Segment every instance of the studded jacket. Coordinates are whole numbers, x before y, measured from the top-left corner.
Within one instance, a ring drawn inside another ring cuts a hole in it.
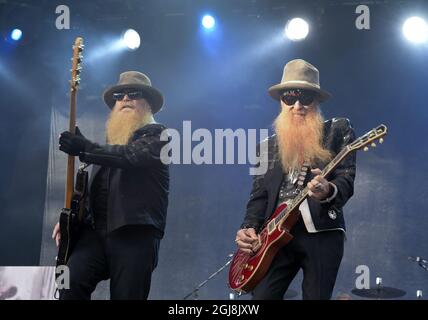
[[[80,161],[94,165],[91,175],[86,206],[88,214],[87,221],[93,222],[91,188],[96,175],[103,166],[107,170],[108,184],[107,217],[107,233],[125,225],[136,224],[154,226],[159,232],[161,238],[165,228],[168,202],[169,184],[169,170],[168,165],[163,164],[160,159],[160,153],[163,146],[169,142],[160,140],[161,133],[165,128],[162,124],[153,123],[136,130],[127,145],[98,145],[89,152],[80,153]]]
[[[267,148],[260,148],[258,150],[267,149],[268,169],[265,174],[254,176],[251,194],[247,206],[245,218],[241,228],[247,228],[252,227],[259,231],[265,221],[269,219],[276,209],[278,195],[284,175],[279,157],[276,136],[274,135],[263,142],[268,144]],[[345,229],[345,223],[343,215],[343,208],[346,203],[353,194],[356,169],[355,165],[356,161],[356,157],[355,152],[346,157],[336,168],[336,169],[327,176],[327,180],[336,185],[338,191],[336,197],[329,202],[323,203],[308,196],[308,203],[312,219],[316,230],[319,231],[331,229]],[[334,118],[324,122],[324,128],[323,145],[332,152],[333,157],[338,153],[347,145],[356,139],[353,129],[349,120],[344,118]],[[319,162],[313,167],[317,167],[322,170],[328,163],[323,163]],[[261,157],[262,160],[267,157]]]

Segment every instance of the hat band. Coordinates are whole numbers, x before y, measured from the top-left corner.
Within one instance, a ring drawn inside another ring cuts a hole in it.
[[[320,86],[317,84],[306,81],[298,80],[293,80],[295,81],[290,81],[282,82],[281,85],[294,84],[306,84],[317,88],[320,89]]]

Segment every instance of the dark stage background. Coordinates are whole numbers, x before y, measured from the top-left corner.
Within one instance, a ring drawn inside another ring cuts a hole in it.
[[[402,37],[401,26],[406,17],[413,14],[428,15],[426,1],[367,1],[371,15],[371,29],[362,31],[355,28],[357,1],[259,1],[255,0],[181,1],[96,1],[0,1],[1,27],[21,21],[28,38],[18,47],[0,40],[0,94],[1,98],[0,139],[0,266],[52,265],[55,252],[50,236],[53,225],[52,219],[45,216],[48,200],[54,198],[59,199],[58,214],[61,205],[63,189],[54,194],[47,186],[59,177],[48,174],[57,142],[51,133],[64,131],[66,127],[53,129],[53,114],[66,117],[68,110],[68,86],[72,42],[76,36],[84,37],[86,47],[81,89],[78,95],[78,116],[81,129],[88,137],[102,142],[104,122],[108,111],[101,98],[104,87],[116,82],[120,71],[139,70],[149,74],[154,85],[164,93],[167,102],[156,120],[181,131],[183,120],[192,120],[192,129],[239,128],[249,129],[270,128],[279,105],[267,95],[267,88],[280,81],[284,64],[291,59],[300,58],[308,60],[320,69],[322,86],[334,94],[334,98],[321,107],[325,117],[346,117],[351,119],[358,136],[383,122],[390,129],[384,143],[373,152],[357,154],[357,174],[355,194],[344,209],[348,230],[344,257],[334,294],[350,293],[355,284],[357,265],[368,265],[372,285],[378,275],[385,285],[406,290],[405,299],[414,299],[417,288],[428,292],[428,274],[407,256],[428,256],[428,196],[425,167],[428,156],[427,121],[428,46],[412,46]],[[242,220],[251,185],[247,165],[172,165],[170,200],[166,234],[161,246],[159,265],[154,274],[150,299],[180,299],[224,264],[235,249],[234,242],[235,233]],[[297,43],[280,38],[286,20],[301,12],[312,23],[308,39]],[[107,52],[107,45],[129,27],[137,29],[142,37],[142,46],[135,52]],[[227,272],[223,271],[199,291],[199,299],[228,299]],[[67,4],[71,11],[71,30],[55,29],[55,7],[61,4]],[[204,35],[199,28],[200,15],[208,9],[217,16],[217,31]],[[300,275],[291,288],[300,294]],[[60,159],[54,164],[65,166],[65,156],[58,153]],[[105,291],[99,289],[98,298],[106,296]]]

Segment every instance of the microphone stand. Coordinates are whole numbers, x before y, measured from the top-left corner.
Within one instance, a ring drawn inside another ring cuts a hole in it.
[[[410,260],[418,263],[419,266],[426,271],[428,271],[428,261],[418,256],[416,257],[410,257],[412,256],[408,257],[408,260]]]
[[[416,257],[409,256],[408,259],[408,260],[412,261],[417,262],[420,267],[426,271],[428,271],[428,261],[418,256]],[[423,299],[423,295],[422,290],[417,290],[416,293],[416,298],[419,299]]]
[[[202,282],[197,286],[189,293],[182,299],[185,300],[189,298],[189,297],[193,295],[196,298],[193,300],[197,300],[199,290],[204,286],[212,279],[228,266],[232,261],[233,254],[229,254],[228,256],[230,259],[222,266],[216,271],[212,274],[205,280]]]

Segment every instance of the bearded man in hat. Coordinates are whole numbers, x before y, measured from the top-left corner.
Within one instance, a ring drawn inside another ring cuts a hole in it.
[[[302,285],[303,299],[330,299],[332,294],[338,271],[343,255],[345,232],[345,226],[342,208],[353,194],[355,174],[355,153],[344,159],[341,163],[326,179],[321,176],[321,170],[334,156],[355,139],[354,132],[349,120],[344,118],[336,118],[325,121],[320,111],[320,103],[325,102],[331,95],[319,86],[319,71],[311,64],[298,58],[286,64],[281,83],[273,86],[269,90],[270,97],[280,101],[281,111],[274,123],[275,134],[266,140],[269,165],[265,174],[255,176],[243,223],[237,233],[235,241],[240,249],[252,255],[260,248],[258,233],[279,205],[294,198],[307,182],[309,197],[299,207],[301,216],[290,232],[294,237],[290,242],[279,250],[265,276],[253,290],[253,299],[282,299],[290,284],[299,270],[303,269],[303,280]]]
[[[153,116],[163,107],[163,95],[151,85],[151,81],[144,73],[129,71],[121,74],[118,84],[107,89],[104,94],[104,101],[111,110],[106,126],[106,136],[107,144],[97,144],[85,138],[76,127],[76,135],[66,131],[61,134],[59,141],[61,150],[69,155],[78,156],[82,162],[93,165],[91,177],[89,181],[87,215],[77,243],[68,261],[70,273],[70,288],[60,290],[60,299],[90,299],[92,293],[100,281],[110,279],[110,289],[111,299],[147,299],[149,293],[152,273],[157,264],[159,245],[165,229],[169,187],[169,168],[160,159],[161,148],[168,142],[160,140],[161,132],[166,129],[163,125],[156,123]],[[54,228],[53,237],[58,245],[60,238],[59,225]]]

